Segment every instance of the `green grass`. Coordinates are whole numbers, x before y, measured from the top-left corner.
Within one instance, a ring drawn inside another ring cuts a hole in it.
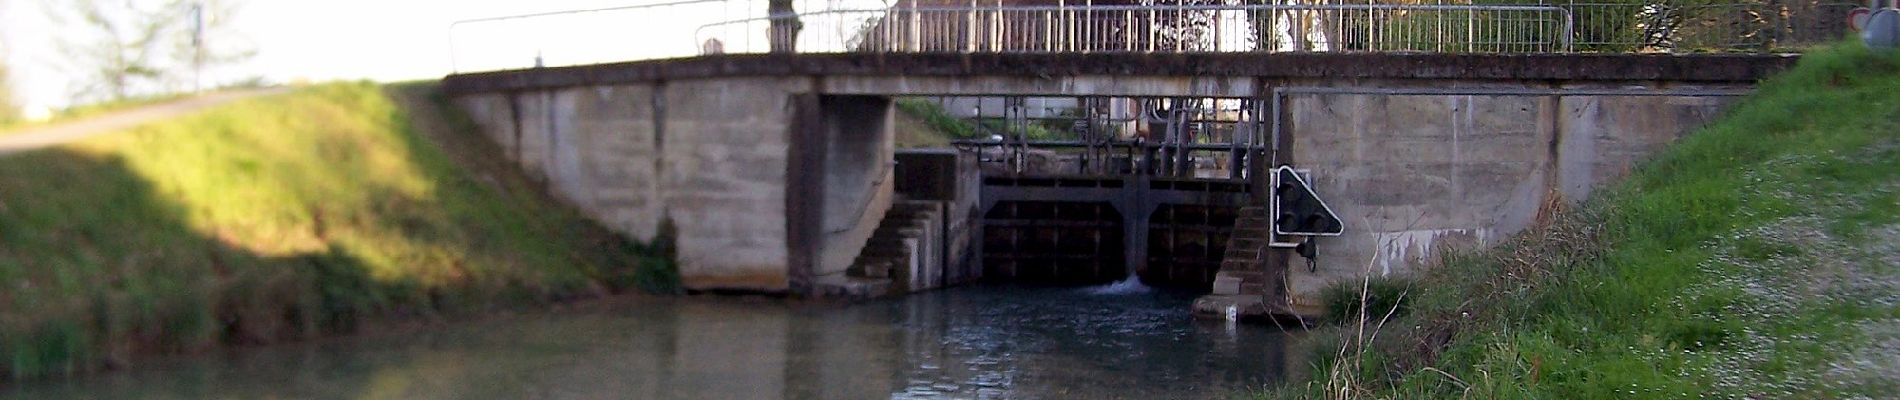
[[[968,139],[985,137],[975,125],[949,114],[936,104],[924,99],[907,98],[895,100],[896,106],[901,113],[922,121],[925,126],[951,139]]]
[[[1900,77],[1900,54],[1874,54],[1855,43],[1808,53],[1796,68],[1767,82],[1720,121],[1683,140],[1644,165],[1625,182],[1572,209],[1553,204],[1544,215],[1550,221],[1492,249],[1452,255],[1417,278],[1404,317],[1371,326],[1377,340],[1361,339],[1355,325],[1320,334],[1311,379],[1288,386],[1279,396],[1346,398],[1811,398],[1886,397],[1896,392],[1894,355],[1879,346],[1900,339],[1900,211]]]
[[[961,118],[951,115],[940,106],[926,99],[914,98],[902,98],[895,101],[897,109],[908,117],[921,121],[921,125],[943,137],[946,144],[949,139],[987,139],[991,133],[1007,132],[1010,128],[1004,120],[997,118],[985,118],[974,120]],[[1073,139],[1061,128],[1053,128],[1044,125],[1057,122],[1053,120],[1044,120],[1029,124],[1023,128],[1030,140],[1046,140]]]
[[[0,376],[19,378],[69,374],[122,365],[148,354],[197,351],[221,345],[273,342],[355,330],[368,319],[424,317],[585,297],[640,286],[666,291],[677,277],[660,251],[623,241],[547,198],[495,156],[496,152],[420,85],[389,89],[366,83],[318,85],[282,95],[241,101],[192,116],[61,147],[0,158],[0,338]]]

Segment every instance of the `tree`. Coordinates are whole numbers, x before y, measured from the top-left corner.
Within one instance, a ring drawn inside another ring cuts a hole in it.
[[[0,38],[0,125],[5,125],[19,118],[19,107],[13,96],[10,72],[6,63],[10,48],[7,46],[8,42],[4,38]],[[0,0],[0,13],[9,12],[6,1]]]
[[[53,21],[74,34],[60,36],[60,45],[68,54],[69,70],[82,74],[78,100],[124,99],[138,95],[176,91],[183,81],[190,81],[194,91],[199,84],[197,73],[206,68],[238,62],[250,57],[254,51],[234,46],[213,46],[207,39],[212,36],[229,34],[231,17],[237,10],[236,2],[214,0],[73,0],[69,2],[44,0]]]
[[[177,41],[173,56],[182,66],[188,66],[194,92],[202,90],[205,71],[246,61],[256,55],[256,50],[242,40],[242,36],[235,32],[233,23],[242,8],[242,3],[234,0],[197,0],[186,4],[186,14],[184,22],[185,40]]]
[[[13,97],[12,88],[10,80],[10,72],[5,62],[5,49],[0,49],[0,126],[19,119],[19,109]]]
[[[159,7],[141,7],[133,1],[76,0],[64,5],[45,2],[54,23],[73,27],[74,35],[61,35],[59,41],[72,65],[70,70],[83,74],[84,86],[76,96],[81,100],[126,99],[143,85],[157,83],[162,76],[162,40],[171,32],[178,17],[176,4],[166,4]]]

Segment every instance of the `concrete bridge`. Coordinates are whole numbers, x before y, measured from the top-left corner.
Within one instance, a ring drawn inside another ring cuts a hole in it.
[[[598,65],[461,74],[445,78],[444,89],[507,154],[562,198],[605,225],[639,241],[672,236],[686,287],[832,295],[922,290],[980,279],[1012,279],[1054,274],[1094,282],[1141,270],[1143,278],[1238,295],[1223,301],[1260,312],[1310,314],[1325,283],[1369,274],[1401,273],[1428,263],[1441,248],[1492,244],[1532,224],[1548,201],[1578,201],[1656,151],[1713,118],[1758,80],[1791,66],[1797,57],[1779,55],[1308,53],[1247,54],[1185,53],[994,54],[988,53],[722,55]],[[1217,176],[1185,172],[1023,168],[1025,154],[1072,158],[1074,153],[1026,151],[1031,143],[1011,137],[980,151],[901,153],[893,147],[894,99],[907,96],[1016,98],[1232,100],[1241,107],[1220,122],[1225,142],[1125,143],[1102,154],[1187,154],[1164,160],[1225,170]],[[1269,246],[1243,208],[1264,203],[1265,168],[1279,165],[1300,167],[1345,224],[1345,235],[1313,239],[1320,251],[1311,268],[1289,248]],[[1021,261],[1004,253],[1036,249],[1080,249],[1037,256],[1041,275],[988,265]],[[1165,192],[1193,200],[1132,202],[1125,199]],[[1155,245],[1150,235],[1194,243],[1177,248]],[[1150,227],[1165,207],[1173,223],[1195,226]],[[980,160],[1006,154],[1006,166],[981,167]],[[1188,146],[1228,147],[1226,154],[1198,153]],[[1064,259],[1095,261],[1079,275]],[[1101,268],[1105,258],[1127,265],[1121,270]],[[1181,247],[1202,253],[1181,260]]]

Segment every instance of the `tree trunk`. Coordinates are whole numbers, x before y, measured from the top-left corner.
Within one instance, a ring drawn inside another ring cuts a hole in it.
[[[774,53],[792,53],[796,51],[796,43],[799,32],[802,28],[802,24],[799,20],[791,0],[770,0],[768,7],[768,15],[771,19],[769,31],[770,51]]]

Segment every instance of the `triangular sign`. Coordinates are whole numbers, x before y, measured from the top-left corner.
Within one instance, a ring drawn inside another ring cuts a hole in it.
[[[1272,185],[1272,223],[1274,233],[1278,235],[1323,236],[1337,236],[1343,233],[1343,224],[1334,211],[1324,202],[1300,173],[1290,166],[1284,165],[1276,168]]]

